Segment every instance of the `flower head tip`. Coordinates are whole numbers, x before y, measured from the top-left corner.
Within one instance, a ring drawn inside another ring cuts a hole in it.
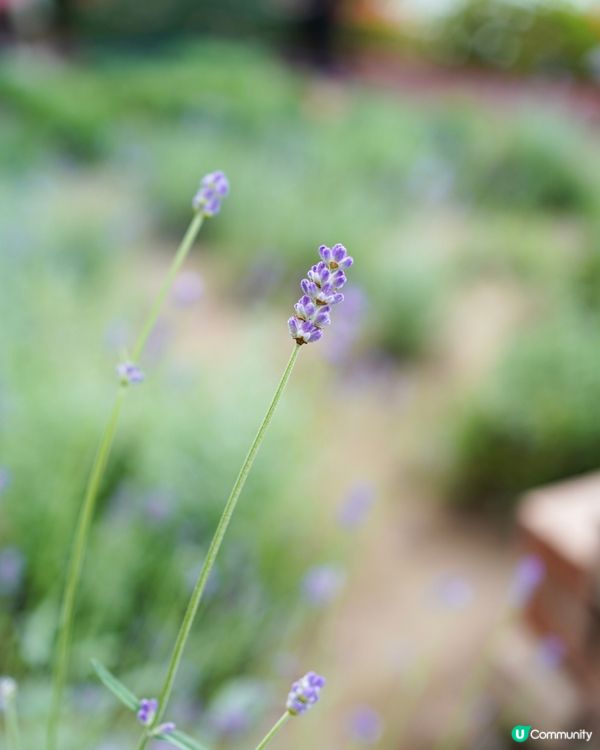
[[[151,725],[155,717],[158,710],[158,703],[157,699],[144,699],[146,698],[140,700],[137,715],[138,721],[145,726]]]
[[[321,676],[314,672],[309,672],[297,681],[293,683],[287,699],[286,707],[289,714],[296,716],[304,713],[315,703],[319,700],[321,690],[325,684],[325,679]]]
[[[123,385],[135,384],[139,384],[143,382],[145,378],[144,373],[139,366],[131,362],[123,362],[117,366],[116,371],[120,380]]]
[[[225,174],[221,171],[216,171],[208,174],[203,177],[199,187],[192,201],[193,209],[206,217],[210,217],[219,213],[222,201],[229,193],[229,182]]]

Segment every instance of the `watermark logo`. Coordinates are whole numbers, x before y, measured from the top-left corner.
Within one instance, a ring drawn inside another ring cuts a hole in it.
[[[511,734],[512,738],[515,742],[522,743],[529,739],[533,741],[538,740],[574,740],[590,742],[593,734],[592,731],[583,729],[568,731],[545,731],[536,728],[532,729],[531,725],[515,725],[512,730]]]
[[[529,737],[531,729],[531,726],[519,725],[515,725],[512,730],[512,739],[516,742],[525,742]]]

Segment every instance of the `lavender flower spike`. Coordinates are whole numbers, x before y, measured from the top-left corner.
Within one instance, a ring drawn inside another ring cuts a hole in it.
[[[315,703],[319,700],[322,687],[325,685],[325,679],[321,676],[314,672],[309,672],[298,681],[294,682],[289,693],[286,705],[288,713],[294,716],[303,714]]]
[[[215,171],[204,176],[196,193],[192,201],[193,209],[207,217],[211,217],[219,213],[222,201],[229,193],[229,182],[223,171]]]
[[[319,251],[322,260],[311,267],[307,273],[307,277],[300,282],[303,295],[294,307],[295,313],[288,321],[288,327],[291,335],[299,345],[318,341],[323,335],[322,329],[330,323],[330,317],[331,307],[343,301],[344,297],[340,291],[347,281],[344,271],[353,264],[353,259],[349,256],[345,247],[339,243],[330,248],[324,245],[320,246]]]
[[[137,715],[138,721],[145,726],[150,726],[154,720],[155,717],[158,710],[158,701],[153,698],[151,699],[140,699],[139,708]]]
[[[116,371],[120,380],[123,385],[135,384],[139,384],[143,382],[145,378],[144,372],[142,371],[140,367],[130,362],[123,362],[117,366]]]

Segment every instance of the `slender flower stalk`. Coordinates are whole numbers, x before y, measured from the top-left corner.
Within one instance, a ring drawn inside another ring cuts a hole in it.
[[[288,322],[288,328],[291,336],[296,342],[274,395],[240,470],[225,506],[188,604],[177,636],[158,701],[158,708],[151,724],[141,737],[138,744],[138,750],[144,750],[154,731],[161,721],[167,708],[179,667],[207,581],[215,562],[239,498],[277,406],[284,392],[302,345],[319,340],[322,335],[322,327],[330,323],[330,306],[344,301],[340,290],[347,283],[344,271],[352,265],[353,260],[342,245],[338,244],[331,248],[324,245],[318,248],[322,261],[308,269],[307,277],[300,282],[303,295],[295,306],[295,314]],[[288,704],[288,711],[295,712]]]
[[[258,745],[256,750],[263,750],[284,725],[290,717],[299,716],[307,712],[320,698],[321,691],[325,684],[325,679],[320,675],[314,672],[309,672],[291,685],[286,704],[286,711],[279,719]]]
[[[290,719],[291,715],[287,710],[273,726],[257,746],[255,750],[263,750],[280,730],[287,722]]]
[[[240,470],[225,506],[191,596],[178,633],[167,670],[167,674],[158,701],[159,705],[149,731],[144,733],[138,745],[139,750],[145,748],[152,732],[161,721],[170,698],[177,673],[183,654],[202,596],[239,498],[277,406],[288,382],[300,350],[300,345],[295,345],[274,395]]]
[[[18,714],[16,702],[17,689],[16,682],[11,677],[2,677],[0,680],[0,708],[4,711],[5,719],[6,733],[8,745],[8,750],[21,750],[22,746]]]
[[[165,277],[155,300],[142,326],[141,331],[132,351],[132,360],[121,364],[116,368],[120,385],[93,463],[76,527],[59,617],[56,649],[54,662],[52,698],[47,728],[46,745],[47,750],[54,750],[57,746],[58,725],[68,670],[71,640],[76,600],[92,521],[99,491],[114,441],[125,396],[129,385],[140,384],[145,378],[137,363],[156,324],[176,277],[189,253],[206,216],[212,216],[218,212],[222,198],[226,196],[229,188],[225,176],[220,172],[205,176],[193,203],[194,215]],[[214,180],[218,183],[218,190],[212,194]]]

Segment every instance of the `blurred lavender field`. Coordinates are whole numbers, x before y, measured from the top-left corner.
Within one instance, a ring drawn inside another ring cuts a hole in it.
[[[272,742],[284,748],[457,750],[511,747],[511,726],[528,722],[544,729],[600,729],[600,551],[599,522],[600,411],[600,16],[589,5],[480,0],[425,14],[412,3],[347,2],[329,13],[325,3],[122,3],[0,4],[0,459],[0,673],[17,679],[25,748],[42,745],[57,610],[76,514],[123,352],[132,342],[190,216],[190,202],[202,173],[223,168],[233,188],[218,220],[210,223],[179,276],[141,364],[147,377],[131,396],[101,493],[78,609],[63,750],[132,747],[136,728],[94,678],[89,659],[98,658],[141,693],[161,679],[177,625],[229,489],[290,348],[286,325],[301,276],[321,243],[343,242],[356,259],[346,300],[324,340],[306,349],[246,488],[194,630],[173,704],[173,720],[219,750],[253,747],[282,709],[290,682],[311,668],[328,677],[320,705]]]

